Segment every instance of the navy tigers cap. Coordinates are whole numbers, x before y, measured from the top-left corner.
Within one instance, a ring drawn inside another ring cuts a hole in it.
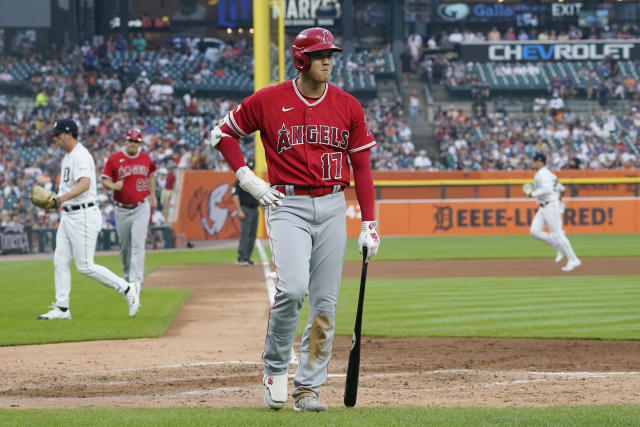
[[[69,118],[63,118],[65,119],[60,119],[55,122],[53,129],[49,130],[50,134],[58,135],[59,134],[68,132],[69,133],[77,133],[78,129],[77,125],[75,121]]]
[[[533,161],[539,160],[540,161],[546,164],[546,156],[545,154],[540,152],[536,152],[533,157]]]

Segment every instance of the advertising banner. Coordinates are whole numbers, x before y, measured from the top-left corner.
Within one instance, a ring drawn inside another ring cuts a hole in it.
[[[234,172],[192,171],[185,171],[180,195],[175,231],[176,235],[183,235],[188,240],[212,240],[238,238],[240,234],[240,224],[232,198],[231,191],[236,179]]]
[[[640,43],[620,40],[616,41],[601,41],[585,40],[566,42],[553,41],[547,42],[532,41],[524,42],[469,42],[460,44],[460,59],[465,61],[486,62],[547,62],[570,61],[598,61],[608,56],[620,60],[635,60],[640,59]]]
[[[538,207],[533,199],[483,199],[439,200],[380,200],[377,205],[381,236],[414,236],[459,235],[528,234],[530,225]],[[640,198],[582,198],[565,200],[565,210],[563,215],[564,229],[566,233],[598,234],[603,233],[640,233]]]
[[[30,253],[30,244],[31,226],[25,226],[20,224],[14,225],[0,226],[0,255],[15,254],[25,254]]]

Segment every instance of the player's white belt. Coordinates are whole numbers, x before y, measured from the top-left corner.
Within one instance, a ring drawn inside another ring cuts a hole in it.
[[[95,203],[97,202],[87,202],[89,203],[85,203],[74,205],[63,206],[63,208],[66,212],[75,211],[82,209],[91,207],[98,204]]]
[[[144,199],[134,204],[126,204],[118,202],[115,202],[116,206],[126,209],[133,209],[144,203],[145,200]]]

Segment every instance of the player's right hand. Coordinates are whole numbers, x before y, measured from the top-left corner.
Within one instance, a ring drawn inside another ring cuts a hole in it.
[[[367,247],[367,257],[365,261],[368,263],[371,257],[375,256],[378,250],[380,243],[380,239],[376,229],[377,225],[377,221],[362,221],[361,226],[361,232],[358,241],[358,248],[361,255],[363,252],[363,247]]]
[[[243,166],[236,171],[236,175],[239,181],[240,187],[251,194],[262,206],[275,205],[282,205],[281,199],[284,198],[284,194],[272,188],[263,180],[255,175],[255,173],[247,166]]]

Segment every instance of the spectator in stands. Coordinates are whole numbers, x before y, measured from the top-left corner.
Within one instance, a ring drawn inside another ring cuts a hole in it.
[[[174,193],[176,181],[176,177],[172,169],[168,169],[165,167],[163,167],[159,170],[161,177],[160,179],[164,179],[164,186],[161,193],[161,199],[162,211],[164,218],[164,223],[169,224],[169,211],[172,206],[172,200]]]
[[[608,104],[610,94],[610,90],[606,83],[602,83],[599,85],[598,92],[598,102],[601,107],[606,107]]]
[[[502,40],[501,35],[496,26],[493,26],[487,35],[487,40],[490,41],[498,41]]]
[[[551,115],[554,119],[554,120],[559,121],[563,120],[564,100],[560,96],[558,92],[554,92],[552,97],[549,103],[549,108]]]
[[[427,44],[427,50],[432,51],[438,50],[438,46],[437,42],[436,37],[437,36],[433,35],[428,39]]]
[[[418,91],[414,90],[411,94],[409,101],[410,109],[410,114],[411,126],[415,126],[417,121],[420,110],[420,99],[418,95]]]
[[[502,39],[506,41],[513,41],[517,38],[515,33],[513,27],[508,27],[507,31],[503,34]]]
[[[428,156],[426,150],[420,150],[417,156],[414,158],[413,165],[416,170],[431,170],[432,166],[432,162]]]
[[[138,33],[135,37],[132,42],[132,46],[135,51],[140,53],[144,51],[146,48],[147,43],[142,34],[143,33]]]
[[[419,61],[423,44],[423,40],[421,35],[415,30],[409,35],[407,40],[407,44],[413,63],[415,64]]]

